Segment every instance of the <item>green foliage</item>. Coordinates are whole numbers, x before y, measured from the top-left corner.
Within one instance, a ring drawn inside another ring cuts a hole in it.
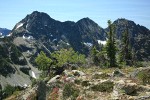
[[[65,85],[63,89],[63,99],[65,100],[70,97],[71,99],[72,100],[76,100],[76,99],[79,95],[79,91],[80,93],[79,89],[75,88],[75,87],[72,83],[69,83],[65,84]]]
[[[15,71],[11,66],[9,62],[6,60],[8,59],[0,58],[0,74],[6,77],[7,75],[15,72]]]
[[[106,57],[106,52],[104,50],[100,51],[97,50],[95,46],[91,49],[91,54],[92,60],[94,64],[101,67],[105,66],[105,68],[108,64]]]
[[[38,69],[41,70],[48,70],[51,65],[52,61],[49,57],[47,57],[45,53],[42,51],[41,51],[37,58],[36,57],[35,61],[38,66]]]
[[[81,80],[77,79],[75,79],[74,83],[78,85],[81,84]]]
[[[121,46],[119,54],[119,63],[127,65],[133,65],[133,60],[132,62],[133,58],[133,50],[131,49],[131,45],[130,41],[129,32],[128,33],[129,29],[128,31],[128,25],[127,27],[128,23],[126,23],[126,29],[122,36]]]
[[[95,45],[91,50],[91,54],[92,60],[95,65],[98,65],[99,63],[98,56],[96,55],[100,52],[96,49]]]
[[[90,85],[89,81],[82,81],[81,85],[87,87],[85,86],[89,86]]]
[[[134,64],[135,67],[144,67],[143,63],[139,61],[136,61]]]
[[[57,64],[56,65],[60,67],[67,63],[76,64],[84,64],[85,62],[85,56],[81,54],[79,54],[76,52],[71,48],[69,50],[65,49],[61,49],[60,51],[55,51],[55,52],[51,54],[52,58],[53,58],[57,59]]]
[[[20,70],[21,71],[26,74],[29,75],[29,70],[31,70],[31,68],[21,67]]]
[[[96,55],[99,61],[99,65],[101,68],[104,67],[106,68],[108,65],[108,61],[106,56],[106,52],[102,50],[103,51],[101,51]]]
[[[3,98],[5,98],[11,95],[17,90],[18,90],[18,89],[10,85],[7,85],[2,92],[3,92],[4,96],[3,94]]]
[[[106,44],[106,50],[107,56],[109,60],[109,67],[116,67],[116,52],[117,52],[115,38],[114,34],[115,36],[114,31],[114,27],[111,22],[112,21],[108,20],[108,25],[109,29],[108,36],[108,40]]]
[[[138,79],[142,81],[143,84],[150,84],[150,70],[146,70],[144,71],[140,71],[138,74]]]
[[[46,83],[43,81],[39,81],[38,84],[37,92],[37,96],[38,100],[46,100],[46,89],[47,91]]]
[[[112,92],[113,90],[113,86],[114,86],[113,82],[109,81],[105,81],[107,82],[100,83],[91,87],[92,90],[94,91],[107,92]]]
[[[24,58],[21,53],[14,44],[13,46],[12,44],[11,49],[12,53],[11,54],[11,59],[13,63],[23,65],[27,64],[26,60]],[[21,57],[22,57],[22,59],[18,59]]]
[[[105,79],[109,77],[110,77],[107,73],[104,73],[100,74],[95,74],[93,75],[93,79]]]

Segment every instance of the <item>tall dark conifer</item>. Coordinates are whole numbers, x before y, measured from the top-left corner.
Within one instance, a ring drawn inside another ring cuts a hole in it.
[[[122,41],[121,46],[120,55],[119,53],[120,56],[120,60],[119,58],[120,62],[125,62],[126,65],[131,65],[132,56],[132,52],[130,40],[129,32],[128,28],[128,24],[126,21],[126,28],[122,36],[122,39],[121,43]]]
[[[113,24],[112,24],[110,20],[108,20],[108,25],[109,29],[108,36],[108,40],[106,46],[106,50],[107,56],[109,60],[109,67],[115,67],[116,65],[116,49],[115,40],[115,36],[114,32],[115,34],[114,28],[115,28]]]

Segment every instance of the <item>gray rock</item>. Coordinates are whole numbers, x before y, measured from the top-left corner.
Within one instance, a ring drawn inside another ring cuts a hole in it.
[[[131,95],[135,93],[136,93],[137,89],[137,84],[135,83],[126,83],[126,84],[123,88],[123,89],[127,95]]]
[[[123,77],[125,75],[122,71],[121,73],[121,70],[117,69],[113,72],[112,76],[115,77]]]
[[[60,78],[60,75],[56,75],[56,76],[52,78],[47,82],[48,84],[51,83],[55,83],[57,80],[58,79]]]

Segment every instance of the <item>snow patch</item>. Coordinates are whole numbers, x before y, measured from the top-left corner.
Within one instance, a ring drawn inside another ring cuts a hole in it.
[[[87,47],[92,47],[93,44],[88,42],[86,44],[84,41],[84,45],[89,46]]]
[[[19,27],[23,26],[24,23],[21,23],[17,25],[16,29],[21,28]]]
[[[12,33],[11,33],[5,36],[7,36],[8,37],[12,35]]]
[[[26,88],[29,86],[26,84],[24,84],[23,87]]]
[[[26,30],[28,27],[28,23],[26,26]]]
[[[106,41],[98,40],[97,39],[99,45],[100,44],[105,45],[106,43]]]
[[[65,44],[69,45],[71,44],[67,43]]]
[[[2,33],[0,31],[0,36],[2,36]]]
[[[0,38],[4,38],[4,36],[0,36]]]
[[[23,35],[23,39],[26,39],[25,35]]]
[[[25,36],[25,33],[22,38],[25,39],[29,39],[27,40],[34,39],[33,36],[29,35],[30,36]]]
[[[36,79],[35,73],[32,71],[32,77]]]
[[[53,42],[58,40],[57,39],[53,39],[52,43]]]

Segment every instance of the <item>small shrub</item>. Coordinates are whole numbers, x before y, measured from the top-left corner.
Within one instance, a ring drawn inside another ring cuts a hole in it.
[[[138,73],[138,79],[143,82],[141,83],[145,85],[146,84],[150,84],[150,71],[148,70],[144,70],[146,71],[142,71]]]
[[[10,85],[7,85],[2,92],[3,93],[2,98],[5,98],[11,95],[16,91],[18,91],[22,89],[19,87],[14,87]]]
[[[93,86],[90,88],[94,91],[107,92],[112,92],[113,90],[113,86],[114,86],[113,82],[109,81],[104,82]]]
[[[139,67],[144,67],[143,63],[138,61],[139,62],[136,62],[134,66]]]
[[[54,88],[53,89],[50,95],[48,100],[58,100],[59,94],[58,95],[59,89],[60,88],[56,87]]]
[[[109,77],[110,76],[106,73],[101,73],[103,74],[94,74],[93,77],[95,79],[105,79]]]
[[[80,93],[79,89],[75,88],[75,87],[72,83],[68,83],[66,84],[65,85],[63,91],[63,99],[65,100],[70,97],[71,99],[72,100],[76,100],[76,99],[79,95],[79,91]]]
[[[79,72],[75,72],[74,75],[75,76],[80,76]]]
[[[90,85],[89,81],[83,81],[82,84],[82,86],[89,86]]]
[[[76,85],[77,83],[79,85],[81,82],[82,81],[77,79],[74,81]]]
[[[29,70],[31,70],[31,68],[29,68],[21,67],[20,70],[25,74],[29,75]]]
[[[33,87],[33,86],[37,84],[37,80],[32,78],[31,80],[32,82],[31,86]]]

